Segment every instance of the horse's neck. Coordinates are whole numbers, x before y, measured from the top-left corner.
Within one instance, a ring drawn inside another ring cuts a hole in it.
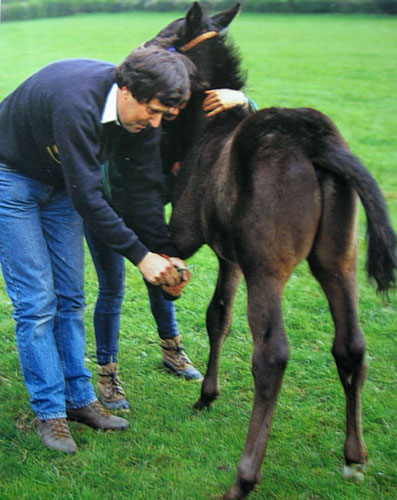
[[[186,163],[192,161],[192,152],[205,150],[212,155],[220,152],[206,146],[208,141],[215,142],[222,144],[246,115],[246,111],[236,108],[228,111],[224,111],[210,119],[203,110],[202,105],[204,94],[200,93],[191,98],[188,106],[181,117],[182,121],[180,125],[180,139],[182,158]]]
[[[225,185],[232,182],[232,177],[224,172],[229,169],[230,163],[227,159],[223,158],[219,161],[221,155],[226,156],[229,148],[225,147],[233,135],[236,128],[246,114],[239,110],[225,112],[215,118],[209,119],[201,110],[201,104],[199,109],[188,108],[184,117],[185,121],[182,125],[180,138],[181,142],[181,167],[174,187],[173,198],[173,204],[176,205],[181,199],[190,200],[190,207],[185,206],[185,210],[191,210],[198,215],[200,206],[205,196],[211,196],[211,192],[216,192],[217,188],[218,178],[222,178],[222,183],[225,188],[226,192],[231,190]]]
[[[178,246],[182,250],[184,255],[191,255],[205,243],[215,249],[224,257],[232,258],[232,243],[226,239],[222,245],[218,238],[217,231],[213,230],[215,224],[218,230],[223,234],[227,234],[231,223],[231,217],[236,198],[235,176],[232,174],[230,161],[234,130],[230,131],[223,130],[217,134],[215,127],[205,127],[201,136],[188,151],[187,155],[181,165],[180,171],[176,180],[173,196],[173,213],[171,221],[171,230]]]

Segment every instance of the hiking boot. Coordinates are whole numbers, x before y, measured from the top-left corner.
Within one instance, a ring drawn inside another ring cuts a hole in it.
[[[70,433],[66,418],[53,418],[55,419],[44,420],[36,419],[36,428],[41,440],[45,446],[52,450],[59,451],[66,453],[76,453],[76,445]]]
[[[125,393],[118,377],[118,364],[115,362],[104,365],[98,365],[98,381],[97,385],[98,391],[98,397],[103,406],[110,410],[119,409],[128,409],[129,405],[126,399]]]
[[[183,375],[188,380],[194,380],[201,381],[203,377],[201,373],[194,367],[191,361],[185,353],[185,350],[182,344],[182,337],[180,335],[167,339],[160,339],[160,344],[163,356],[162,362],[165,367],[168,368],[178,375]]]
[[[70,420],[80,422],[95,429],[110,430],[124,430],[129,427],[129,423],[126,419],[119,417],[113,415],[104,408],[102,406],[97,400],[89,405],[78,409],[67,408],[67,418]]]

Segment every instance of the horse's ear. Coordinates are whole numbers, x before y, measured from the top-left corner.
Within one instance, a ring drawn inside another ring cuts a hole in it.
[[[231,8],[218,13],[211,16],[211,20],[215,22],[221,29],[222,30],[226,29],[240,10],[241,6],[241,3],[237,3]]]
[[[194,2],[192,6],[187,13],[186,16],[185,20],[186,24],[186,28],[188,32],[192,32],[196,31],[199,27],[202,19],[203,12],[201,7],[199,3],[198,2]]]

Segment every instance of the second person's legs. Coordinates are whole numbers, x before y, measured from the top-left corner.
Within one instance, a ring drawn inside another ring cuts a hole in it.
[[[125,276],[124,257],[117,253],[105,244],[86,227],[85,232],[86,238],[97,273],[99,285],[99,291],[94,314],[94,325],[96,341],[96,349],[98,365],[98,393],[100,401],[109,409],[125,409],[129,407],[126,397],[118,376],[118,344],[121,312],[125,285]],[[151,310],[156,324],[163,356],[163,364],[177,374],[182,375],[187,379],[201,380],[202,376],[200,372],[194,368],[190,360],[185,354],[175,315],[175,307],[173,302],[165,299],[159,287],[152,285],[145,281],[148,291]]]
[[[182,343],[182,338],[179,332],[176,318],[174,302],[165,299],[160,287],[151,284],[145,281],[148,292],[151,310],[157,326],[157,330],[160,337],[160,344],[162,351],[162,361],[164,366],[176,374],[183,376],[188,380],[202,380],[202,375],[193,365],[191,361],[185,353],[185,349]]]

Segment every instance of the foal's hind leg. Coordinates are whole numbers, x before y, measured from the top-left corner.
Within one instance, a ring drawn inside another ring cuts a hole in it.
[[[283,284],[275,278],[271,277],[265,281],[260,277],[264,275],[259,269],[255,276],[246,277],[248,297],[248,319],[254,342],[254,347],[252,361],[252,370],[255,386],[254,403],[244,451],[239,462],[236,480],[232,486],[224,495],[223,499],[244,499],[260,480],[260,469],[265,453],[277,398],[281,387],[283,376],[289,357],[289,350],[281,313],[281,296]]]
[[[207,310],[207,331],[209,336],[210,346],[210,351],[207,369],[202,385],[200,398],[193,407],[200,409],[210,406],[220,393],[218,378],[219,362],[221,349],[230,328],[232,317],[232,308],[235,295],[238,285],[241,279],[241,271],[238,265],[219,259],[219,268],[217,285],[211,302]]]
[[[332,208],[325,206],[322,228],[312,252],[308,260],[313,273],[321,285],[327,297],[335,327],[335,335],[332,350],[346,397],[346,436],[344,450],[346,464],[344,472],[345,477],[351,477],[360,480],[364,478],[361,469],[367,458],[367,453],[361,430],[361,410],[360,399],[362,387],[366,376],[365,351],[365,341],[359,325],[357,309],[356,261],[355,208],[355,195],[347,188],[342,186],[337,192],[332,203]],[[337,196],[344,200],[336,206]]]

